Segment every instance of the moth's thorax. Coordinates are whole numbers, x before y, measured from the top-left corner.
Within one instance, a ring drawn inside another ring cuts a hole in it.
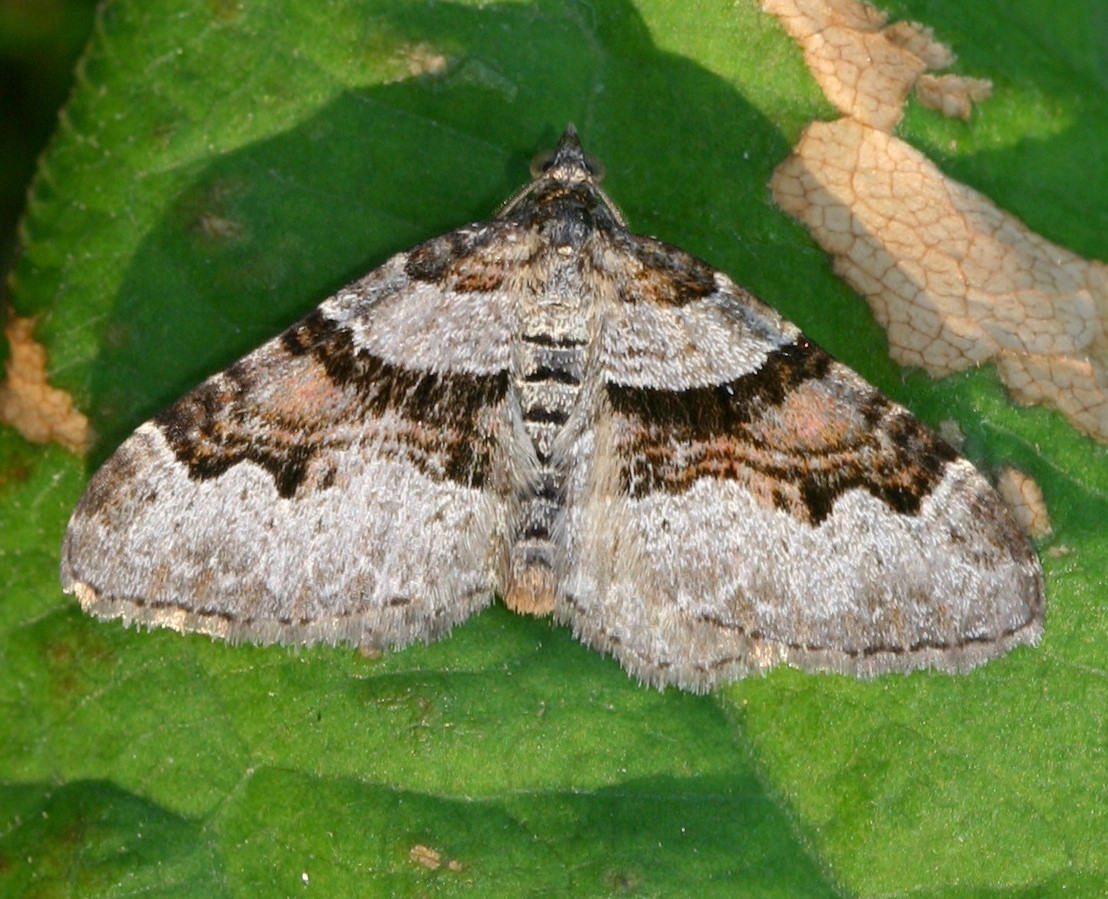
[[[533,230],[545,244],[555,249],[582,249],[599,235],[609,235],[625,229],[617,210],[602,191],[589,179],[571,181],[547,180],[537,182],[528,193],[518,199],[502,213],[501,217],[521,227]]]

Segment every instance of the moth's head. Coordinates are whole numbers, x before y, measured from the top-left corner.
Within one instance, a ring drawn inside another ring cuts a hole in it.
[[[564,215],[572,209],[587,212],[595,225],[625,228],[623,217],[616,206],[599,187],[605,170],[598,159],[583,150],[575,126],[568,124],[555,150],[540,152],[531,163],[532,182],[514,195],[500,210],[499,217],[529,220],[554,215]]]
[[[596,184],[602,183],[604,175],[604,167],[601,161],[593,155],[585,153],[581,146],[577,130],[571,122],[566,128],[556,148],[538,153],[531,162],[530,171],[531,177],[536,180],[545,176],[566,181],[579,180],[589,180]]]

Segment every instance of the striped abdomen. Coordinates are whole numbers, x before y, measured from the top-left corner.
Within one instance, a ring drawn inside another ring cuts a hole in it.
[[[566,424],[577,402],[584,376],[588,339],[584,321],[577,315],[569,321],[552,314],[530,316],[517,348],[515,378],[525,426],[539,463],[539,469],[528,493],[522,499],[519,524],[511,555],[509,584],[505,596],[506,605],[517,611],[544,614],[553,610],[556,582],[555,578],[556,552],[553,536],[563,506],[565,478],[562,464],[555,454],[555,440]]]

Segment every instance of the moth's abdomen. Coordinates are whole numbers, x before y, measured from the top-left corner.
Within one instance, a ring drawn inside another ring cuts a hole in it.
[[[572,415],[581,390],[589,343],[588,332],[580,307],[572,302],[558,302],[529,309],[515,350],[515,378],[524,426],[538,463],[536,474],[521,501],[521,511],[511,555],[510,576],[504,600],[513,610],[535,614],[551,613],[555,602],[557,548],[554,535],[564,505],[565,466],[555,452],[556,441]]]

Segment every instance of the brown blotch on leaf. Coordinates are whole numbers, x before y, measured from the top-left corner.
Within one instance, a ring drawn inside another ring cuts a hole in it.
[[[46,350],[33,339],[34,321],[29,318],[10,318],[4,330],[10,346],[10,354],[5,364],[6,374],[0,385],[0,421],[13,427],[27,440],[38,443],[56,442],[74,453],[84,453],[92,442],[88,419],[74,407],[72,398],[67,392],[51,386],[48,381]]]
[[[1042,489],[1035,480],[1025,473],[1013,467],[1005,467],[998,474],[996,480],[996,490],[1011,510],[1018,525],[1032,539],[1041,540],[1051,536],[1053,530]]]
[[[915,87],[921,102],[949,116],[969,117],[972,102],[987,98],[992,90],[990,82],[953,75],[931,78],[924,73],[951,66],[956,58],[949,48],[936,40],[931,29],[917,23],[901,22],[888,26],[886,14],[860,0],[763,0],[763,10],[779,19],[788,34],[801,45],[807,65],[828,99],[845,114],[878,129],[891,130],[900,120],[908,93]]]
[[[939,75],[923,74],[916,81],[916,94],[921,103],[950,118],[969,119],[974,105],[988,99],[992,93],[992,83],[985,79],[980,79],[951,74]]]
[[[450,66],[451,59],[428,42],[419,42],[412,44],[407,44],[397,49],[390,59],[389,64],[393,71],[386,83],[402,81],[415,78],[439,76],[445,74]]]
[[[930,160],[902,140],[849,119],[810,124],[790,157],[778,167],[770,184],[776,203],[806,225],[823,248],[834,256],[835,271],[864,296],[888,335],[890,355],[899,363],[941,376],[992,360],[1017,402],[1045,404],[1059,409],[1077,428],[1108,443],[1108,267],[1050,243],[976,191],[945,176]]]
[[[442,854],[437,850],[422,844],[414,844],[409,851],[409,860],[429,870],[435,871],[444,866],[450,871],[457,873],[463,870],[461,863],[453,859],[444,860]]]

